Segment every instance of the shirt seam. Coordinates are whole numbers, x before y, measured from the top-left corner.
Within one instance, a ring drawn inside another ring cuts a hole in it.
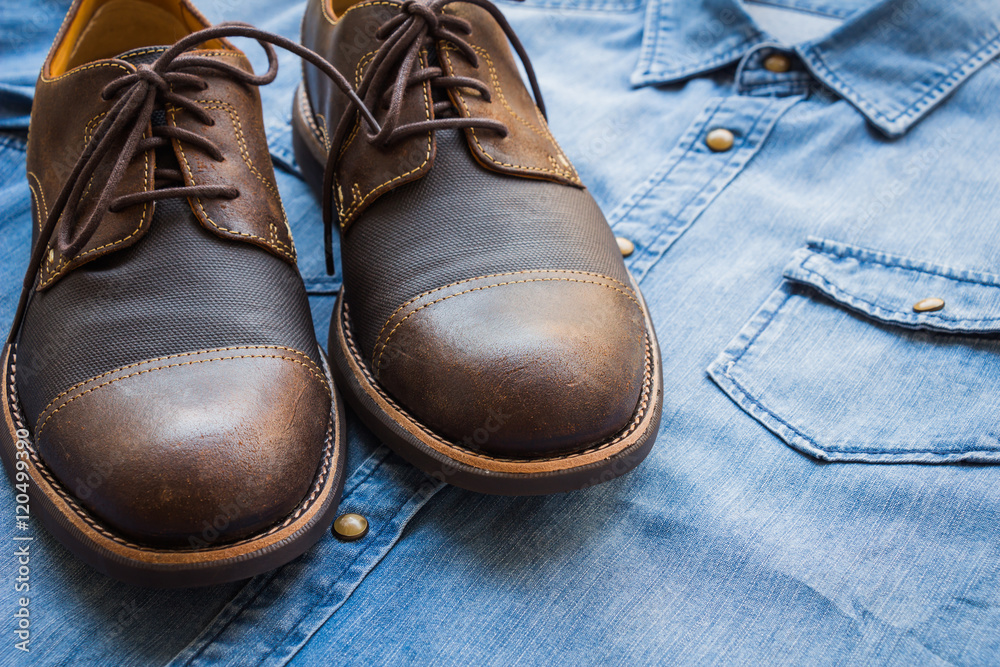
[[[804,59],[827,76],[829,85],[867,112],[873,118],[883,121],[886,125],[898,127],[900,122],[920,117],[929,106],[943,97],[962,81],[969,72],[969,66],[976,67],[989,58],[984,58],[983,53],[992,50],[991,58],[1000,48],[1000,35],[995,35],[936,81],[927,85],[917,98],[910,102],[896,115],[890,116],[876,108],[875,103],[852,86],[825,62],[818,47],[809,47],[800,51]]]

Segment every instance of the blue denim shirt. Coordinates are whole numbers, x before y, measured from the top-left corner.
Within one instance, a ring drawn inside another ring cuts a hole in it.
[[[627,261],[649,303],[663,352],[665,392],[661,432],[649,460],[624,478],[583,491],[548,497],[489,497],[437,484],[398,459],[351,417],[344,509],[367,516],[372,532],[350,545],[328,536],[297,561],[251,580],[207,589],[150,592],[100,577],[68,554],[38,524],[15,530],[12,488],[0,483],[7,520],[0,523],[1,662],[132,664],[376,664],[431,661],[443,664],[1000,664],[1000,266],[1000,68],[992,60],[1000,47],[1000,4],[990,0],[529,0],[503,6],[539,72],[553,130],[616,230],[637,246]],[[0,70],[0,319],[9,323],[26,261],[31,223],[23,144],[34,80],[68,1],[2,2]],[[268,137],[321,341],[325,340],[337,279],[324,274],[318,205],[298,175],[290,147],[290,98],[300,72],[294,58],[284,54],[278,82],[263,90]],[[255,0],[203,0],[200,7],[214,21],[238,19],[295,37],[304,3]],[[30,655],[15,650],[18,602],[15,535],[30,535]],[[732,133],[732,148],[713,152],[704,139],[715,128]],[[929,297],[946,301],[942,310],[918,313],[913,304]],[[768,66],[776,53],[786,55],[790,68]]]

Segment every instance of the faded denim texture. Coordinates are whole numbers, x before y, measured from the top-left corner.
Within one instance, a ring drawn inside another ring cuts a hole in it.
[[[665,392],[661,433],[648,460],[627,477],[583,491],[539,498],[490,498],[436,483],[401,461],[352,418],[343,510],[365,514],[372,528],[365,540],[345,545],[328,536],[301,558],[275,572],[213,589],[150,592],[105,579],[77,561],[34,522],[31,528],[31,655],[14,651],[14,493],[3,482],[0,560],[1,664],[399,664],[779,664],[1000,665],[1000,251],[1000,65],[1000,4],[990,0],[765,0],[529,0],[501,5],[528,49],[541,81],[553,130],[617,232],[637,245],[627,261],[649,304],[663,352]],[[31,223],[23,144],[35,76],[69,2],[1,0],[0,153],[1,321],[10,322],[27,255]],[[301,71],[294,57],[283,53],[278,81],[262,90],[269,142],[320,338],[324,343],[338,278],[324,275],[319,207],[297,173],[290,142],[291,95]],[[199,5],[212,21],[236,19],[296,37],[302,2],[203,0]],[[832,27],[825,36],[783,44],[764,27],[767,17],[793,32],[819,16]],[[734,133],[732,149],[713,153],[703,139],[715,127]],[[763,64],[777,51],[789,56],[791,69],[774,73]],[[944,310],[917,313],[912,304],[930,296],[945,300]],[[260,51],[242,42],[259,68]]]

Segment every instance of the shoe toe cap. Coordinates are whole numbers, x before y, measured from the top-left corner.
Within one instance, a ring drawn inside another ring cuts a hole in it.
[[[644,317],[634,292],[624,284],[605,277],[582,273],[540,271],[477,279],[429,293],[401,308],[386,324],[373,353],[372,365],[379,381],[412,415],[440,436],[469,449],[496,456],[527,458],[562,454],[589,448],[626,429],[639,401],[646,372],[647,343]]]
[[[323,372],[306,354],[285,348],[254,347],[197,352],[139,363],[88,380],[62,394],[40,414],[35,431],[38,452],[66,490],[104,524],[138,542],[155,546],[202,547],[234,542],[282,521],[307,496],[323,456],[330,420],[331,394]]]

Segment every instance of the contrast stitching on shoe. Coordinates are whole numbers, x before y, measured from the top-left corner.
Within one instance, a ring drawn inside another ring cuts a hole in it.
[[[567,179],[576,184],[581,184],[575,173],[562,169],[550,169],[503,162],[493,157],[484,147],[480,141],[475,128],[467,128],[482,155],[494,163],[501,166],[556,175]],[[455,89],[455,94],[468,117],[472,115],[464,96],[459,89]],[[491,60],[486,56],[498,95],[503,99],[503,93],[499,82],[496,77]],[[443,49],[443,54],[449,69],[455,71],[448,49]],[[555,143],[550,134],[550,139]]]
[[[54,415],[74,401],[101,388],[129,378],[165,369],[211,362],[251,358],[269,358],[286,360],[302,366],[319,379],[315,371],[311,366],[291,357],[280,355],[236,355],[225,357],[221,357],[183,362],[146,369],[115,378],[90,388],[78,394],[71,397],[50,413],[36,430],[36,438],[40,436],[46,424]]]
[[[41,78],[43,82],[48,83],[55,82],[87,70],[99,67],[115,67],[121,69],[126,72],[131,73],[133,70],[118,63],[114,62],[103,62],[101,63],[95,63],[78,68],[72,70],[56,77],[52,78],[46,78],[43,73]]]
[[[130,364],[110,370],[77,383],[59,394],[50,401],[39,414],[43,414],[64,396],[85,385],[122,371],[152,363],[204,354],[212,354],[220,352],[248,350],[281,350],[297,355],[308,362],[316,371],[321,370],[304,352],[284,346],[260,345],[258,346],[234,346],[199,350],[153,358]]]
[[[322,125],[317,125],[314,121],[310,121],[316,131],[320,136],[320,138],[324,146],[325,150],[330,151],[330,140],[328,130],[328,124],[324,115],[320,114],[315,115],[322,121]]]
[[[649,406],[650,390],[652,382],[652,352],[648,333],[644,326],[645,358],[643,386],[634,419],[624,432],[608,442],[583,450],[572,452],[566,455],[547,458],[518,459],[493,456],[466,448],[456,443],[448,442],[422,424],[385,392],[362,361],[354,340],[350,325],[349,307],[345,302],[343,306],[344,316],[343,330],[352,355],[370,385],[382,399],[406,417],[419,429],[428,436],[453,448],[474,456],[492,461],[518,463],[533,463],[565,460],[572,457],[593,453],[613,446],[625,439],[636,430],[644,417]]]
[[[211,100],[205,99],[193,101],[203,104],[203,108],[207,110],[214,109],[220,109],[226,111],[229,115],[233,124],[237,137],[240,153],[244,161],[250,170],[269,191],[276,196],[278,196],[278,192],[275,186],[264,177],[254,165],[250,156],[238,112],[233,105],[222,100]]]
[[[530,122],[517,113],[506,99],[499,76],[487,49],[473,45],[473,49],[485,59],[489,70],[492,81],[502,104],[514,118],[542,139],[550,142],[556,149],[559,156],[565,160],[568,168],[560,166],[552,156],[547,156],[549,162],[553,165],[555,173],[566,174],[568,179],[578,184],[582,185],[575,170],[549,130],[536,105],[534,107],[537,125]],[[443,49],[449,51],[457,51],[456,47],[446,44]],[[449,67],[452,67],[450,53],[447,57]],[[464,97],[459,89],[455,91],[464,101]],[[471,128],[474,134],[476,128]]]
[[[102,112],[98,114],[88,122],[84,129],[83,143],[85,148],[89,142],[94,128],[102,117],[106,116],[107,112]]]
[[[51,261],[46,260],[47,265],[42,271],[48,274],[48,278],[40,282],[39,288],[45,288],[52,284],[61,274],[63,268],[71,262],[77,262],[87,256],[105,249],[122,244],[138,234],[142,229],[146,221],[149,210],[149,202],[143,204],[143,210],[136,228],[126,236],[115,241],[104,244],[70,258],[60,257],[54,268]],[[147,151],[144,155],[143,182],[143,189],[148,192],[150,183],[149,172],[149,156]]]
[[[368,64],[374,57],[377,51],[373,50],[362,56],[355,68],[355,88],[359,88],[363,77],[363,72],[364,66]]]
[[[205,220],[219,230],[236,235],[257,240],[269,246],[273,247],[285,257],[293,262],[295,261],[295,251],[286,244],[276,239],[270,240],[257,235],[228,228],[218,224],[209,216],[200,197],[190,198],[197,206]],[[240,146],[241,155],[248,166],[258,177],[264,180],[253,167],[244,153],[245,148],[241,125],[235,110],[229,111]],[[180,156],[191,182],[195,185],[194,174],[186,157],[182,144],[178,140],[177,145]],[[176,109],[170,108],[171,120],[176,127]],[[228,103],[217,100],[196,100],[200,102],[217,102],[224,105]],[[279,198],[279,205],[284,217],[284,210]],[[232,118],[235,113],[237,118]]]
[[[27,174],[29,178],[29,188],[35,197],[37,205],[40,201],[41,209],[41,213],[39,216],[39,231],[48,217],[48,209],[45,198],[43,187],[38,176],[29,170]],[[31,184],[31,179],[34,179],[37,188]]]
[[[579,186],[583,185],[576,170],[553,135],[537,104],[533,104],[532,106],[538,126],[541,130],[543,138],[547,138],[555,149],[559,157],[565,160],[566,166],[564,167],[557,163],[552,156],[547,156],[557,172],[569,174],[568,180]],[[479,49],[487,61],[502,102],[515,117],[530,128],[534,129],[534,126],[521,118],[508,103],[502,90],[498,74],[496,72],[492,61],[485,49]]]
[[[478,280],[504,276],[528,274],[533,273],[554,273],[591,276],[606,279],[619,285],[632,292],[629,286],[609,276],[600,273],[572,270],[535,269],[537,270],[525,270],[513,272],[504,272],[482,275],[450,283],[421,293],[404,302],[391,314],[382,327],[376,340],[380,340],[387,326],[397,314],[409,305],[435,292],[466,283]]]
[[[418,312],[434,304],[465,294],[501,286],[524,283],[551,281],[563,281],[597,285],[621,293],[642,309],[635,297],[623,290],[601,282],[560,277],[558,278],[541,278],[502,282],[469,289],[434,300],[420,306],[409,313],[400,320],[387,335],[385,340],[380,349],[377,361],[373,360],[373,368],[377,369],[392,336],[395,332],[405,321]]]
[[[327,135],[326,125],[327,125],[325,117],[321,114],[315,114],[310,107],[304,88],[300,86],[297,96],[301,115],[309,126],[314,136],[318,138],[328,152],[329,150],[329,139]],[[317,124],[315,117],[322,119],[323,123],[322,128]]]
[[[346,229],[352,218],[370,198],[380,192],[389,185],[421,170],[430,160],[433,143],[433,131],[428,131],[427,136],[427,147],[423,162],[415,168],[391,178],[368,192],[358,201],[345,210],[343,206],[343,200],[340,196],[339,209],[340,225],[341,229]],[[424,101],[426,119],[431,119],[429,92],[430,85],[426,82],[422,87]]]
[[[51,487],[78,515],[86,523],[96,531],[115,542],[136,550],[155,553],[174,553],[180,551],[198,553],[218,551],[253,542],[279,531],[294,522],[308,510],[318,495],[324,484],[331,467],[331,463],[334,446],[334,413],[336,409],[336,401],[331,400],[331,413],[327,428],[324,449],[322,455],[323,463],[318,471],[310,495],[281,523],[274,526],[265,532],[256,534],[247,538],[205,549],[179,547],[172,549],[160,549],[139,545],[124,539],[112,533],[92,517],[88,510],[79,505],[75,498],[64,490],[62,482],[56,478],[28,440],[27,445],[28,452],[36,468],[49,483]],[[15,423],[19,429],[28,430],[17,398],[16,379],[16,353],[12,349],[9,380],[9,401]],[[324,385],[329,393],[330,378],[324,371]]]
[[[401,3],[391,2],[370,2],[366,3],[359,3],[350,7],[341,15],[340,19],[342,19],[349,13],[354,10],[366,7],[377,6],[383,6],[400,7]],[[322,11],[324,16],[331,25],[337,25],[338,19],[330,14],[328,6],[328,0],[321,0]]]
[[[355,88],[359,88],[363,74],[363,67],[373,59],[376,51],[370,51],[362,57],[357,66],[355,74]],[[339,153],[339,157],[343,157],[349,147],[359,132],[361,125],[360,118],[355,123],[351,133],[343,143]],[[329,139],[324,142],[329,147]]]
[[[190,55],[205,56],[227,56],[237,58],[245,58],[245,54],[239,52],[226,50],[211,50],[203,51],[193,50],[188,52]],[[157,48],[123,54],[125,57],[121,59],[128,61],[131,58],[152,53],[161,53],[167,50],[167,46],[162,48]]]

